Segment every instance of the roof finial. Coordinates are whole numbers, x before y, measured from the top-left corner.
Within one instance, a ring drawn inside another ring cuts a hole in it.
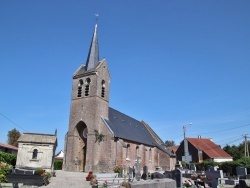
[[[96,25],[98,23],[98,19],[99,15],[98,13],[95,14],[96,18]]]

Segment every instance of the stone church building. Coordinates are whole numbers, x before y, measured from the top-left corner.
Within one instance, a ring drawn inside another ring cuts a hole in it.
[[[150,172],[158,168],[165,170],[170,170],[174,168],[175,162],[175,155],[166,149],[163,142],[159,137],[146,122],[137,120],[115,109],[109,107],[110,75],[106,59],[99,61],[99,53],[97,29],[97,25],[95,25],[94,33],[92,39],[86,63],[86,65],[81,65],[73,75],[73,82],[71,100],[70,114],[68,131],[65,137],[65,151],[63,167],[65,171],[82,171],[107,172],[111,172],[116,165],[122,165],[126,170],[130,166],[134,166],[137,158],[142,167],[147,165]]]

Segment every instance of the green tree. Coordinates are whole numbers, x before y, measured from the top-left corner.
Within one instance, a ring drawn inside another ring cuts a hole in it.
[[[7,134],[8,138],[8,144],[11,145],[18,147],[18,145],[17,141],[21,135],[21,133],[17,130],[14,128],[13,130],[9,131],[8,132],[8,136]]]
[[[167,147],[174,146],[175,146],[175,142],[173,140],[169,141],[171,140],[167,140],[166,139],[165,144]]]

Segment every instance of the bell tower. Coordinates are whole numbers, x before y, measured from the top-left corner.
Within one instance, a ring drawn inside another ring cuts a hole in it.
[[[95,164],[99,153],[93,152],[98,150],[99,145],[95,143],[95,139],[94,134],[95,130],[99,131],[102,129],[101,125],[103,124],[102,119],[108,119],[109,101],[109,97],[110,77],[106,61],[105,59],[99,61],[99,52],[97,30],[97,25],[96,23],[93,35],[88,55],[87,60],[85,65],[81,65],[73,75],[73,82],[71,100],[70,113],[68,131],[65,137],[65,147],[64,170],[69,171],[85,171],[92,170],[92,168]]]

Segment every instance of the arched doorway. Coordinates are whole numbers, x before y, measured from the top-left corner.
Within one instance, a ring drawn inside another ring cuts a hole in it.
[[[87,146],[87,140],[88,130],[86,124],[82,121],[80,121],[76,126],[76,133],[79,137],[78,150],[78,160],[79,158],[78,167],[79,171],[84,171],[85,169],[86,162]]]

